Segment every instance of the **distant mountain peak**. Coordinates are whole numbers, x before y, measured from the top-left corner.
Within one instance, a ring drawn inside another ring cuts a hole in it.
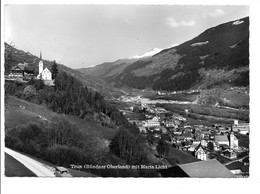
[[[164,49],[157,48],[153,48],[152,50],[140,55],[136,55],[130,58],[136,59],[148,57],[150,57],[158,53]]]

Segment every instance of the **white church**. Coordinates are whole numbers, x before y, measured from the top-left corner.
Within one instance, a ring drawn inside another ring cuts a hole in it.
[[[44,84],[49,86],[53,86],[54,84],[54,80],[52,80],[52,74],[50,70],[46,67],[44,68],[46,69],[43,69],[44,65],[43,66],[42,56],[40,52],[39,70],[39,74],[37,75],[37,79],[39,79],[43,80]]]

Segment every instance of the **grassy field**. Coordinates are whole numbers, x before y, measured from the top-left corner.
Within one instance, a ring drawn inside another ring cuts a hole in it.
[[[23,100],[10,96],[6,98],[5,105],[5,130],[18,126],[25,124],[27,124],[31,121],[37,122],[41,125],[46,125],[57,117],[63,117],[67,119],[71,122],[78,125],[79,128],[86,133],[108,139],[110,139],[116,134],[117,130],[115,129],[104,127],[88,121],[72,116],[68,116],[63,114],[59,114],[51,111],[42,106],[28,102],[28,101]]]
[[[233,123],[233,119],[237,119],[240,121],[245,122],[249,122],[249,110],[236,110],[220,108],[208,105],[188,104],[160,104],[160,107],[164,107],[166,110],[183,115],[188,119],[188,123],[194,123],[199,124],[203,122],[210,124],[218,123],[227,124],[231,124]],[[186,108],[189,112],[189,114],[184,113]],[[196,119],[197,121],[199,123],[196,123]]]
[[[219,123],[217,124],[230,125],[233,123],[233,120],[225,119],[222,120],[218,118],[214,119],[212,116],[209,120],[209,117],[206,117],[201,115],[197,115],[194,117],[185,117],[187,120],[187,125],[197,125],[212,126],[212,124]]]
[[[221,93],[220,91],[220,97],[224,99],[225,99],[227,105],[231,107],[239,108],[242,107],[249,108],[249,102],[250,98],[249,94],[245,93],[241,91],[223,91],[223,89]]]
[[[182,101],[187,101],[191,102],[195,101],[198,96],[199,95],[200,95],[199,91],[198,93],[184,94],[185,93],[181,94],[177,94],[165,95],[158,96],[160,95],[156,95],[151,98],[153,100],[159,99],[164,100]]]
[[[235,120],[223,117],[219,117],[207,115],[193,113],[189,113],[187,119],[187,124],[189,125],[193,125],[202,124],[207,126],[211,126],[211,125],[216,123],[225,125],[229,125],[229,126],[233,124]]]
[[[11,156],[5,153],[5,176],[8,177],[36,177],[36,176],[33,172],[26,168],[26,167]]]

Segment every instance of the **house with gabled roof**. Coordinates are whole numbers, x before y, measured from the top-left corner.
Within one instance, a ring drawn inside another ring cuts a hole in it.
[[[192,140],[193,138],[193,136],[191,132],[189,131],[183,131],[182,136],[183,136],[185,140]]]
[[[209,151],[205,148],[207,147],[202,146],[201,143],[195,148],[194,153],[195,158],[202,160],[206,160],[210,159],[208,157]]]
[[[178,126],[174,120],[170,120],[168,121],[167,121],[163,124],[167,127],[172,127],[177,128]]]
[[[24,75],[25,67],[18,64],[18,65],[13,66],[10,70],[10,74],[7,76],[17,78],[22,78]]]
[[[228,150],[225,150],[221,153],[224,154],[225,157],[232,159],[237,158],[237,153],[232,150],[226,149]]]

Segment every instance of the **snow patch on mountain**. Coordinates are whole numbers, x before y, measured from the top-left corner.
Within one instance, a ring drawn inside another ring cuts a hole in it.
[[[173,44],[168,47],[169,48],[170,48],[178,46],[180,44]]]
[[[234,22],[233,21],[233,25],[238,25],[244,23],[244,21],[242,20],[238,20]]]
[[[191,46],[195,47],[193,46],[199,46],[204,45],[209,43],[209,41],[204,41],[206,42],[199,42],[191,44]]]
[[[172,48],[179,45],[180,44],[173,44],[168,47],[163,49],[157,48],[153,48],[152,50],[145,53],[141,55],[136,55],[132,57],[128,58],[131,59],[138,59],[143,58],[150,57],[162,51],[162,50]]]
[[[141,55],[137,55],[133,57],[130,58],[138,59],[141,58],[150,57],[158,53],[164,49],[154,48],[152,50]]]

